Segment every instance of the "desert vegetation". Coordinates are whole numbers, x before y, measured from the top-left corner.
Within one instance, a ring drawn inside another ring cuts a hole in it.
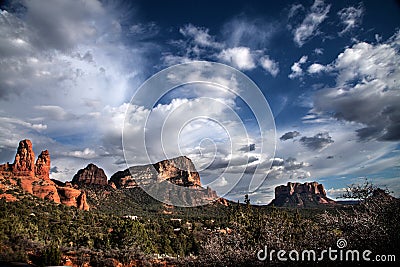
[[[83,211],[75,208],[52,203],[27,194],[18,201],[11,202],[0,199],[0,261],[30,262],[39,266],[65,264],[100,266],[114,266],[118,263],[136,265],[161,265],[166,264],[182,266],[239,266],[262,265],[267,263],[257,259],[257,252],[266,246],[275,250],[294,250],[311,249],[318,251],[336,246],[336,241],[341,238],[347,240],[349,249],[369,249],[375,254],[399,254],[400,234],[400,219],[399,200],[389,195],[387,191],[376,188],[370,183],[350,187],[346,196],[359,199],[359,205],[338,205],[333,207],[298,208],[281,208],[251,205],[251,199],[245,196],[245,204],[231,203],[228,207],[216,204],[195,208],[174,208],[172,214],[163,214],[161,206],[153,202],[151,210],[135,208],[131,210],[135,216],[123,216],[119,209],[113,209],[111,204],[98,210]],[[268,263],[274,265],[282,264],[275,259]],[[117,205],[117,198],[112,198],[113,205]]]

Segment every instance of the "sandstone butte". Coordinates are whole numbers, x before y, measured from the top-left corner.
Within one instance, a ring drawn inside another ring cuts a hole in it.
[[[282,185],[275,187],[275,197],[270,204],[276,206],[296,207],[300,207],[313,206],[323,204],[329,204],[333,205],[337,203],[326,196],[326,192],[323,185],[316,182],[296,183],[288,182],[286,186]]]
[[[159,182],[167,180],[176,185],[187,187],[199,188],[202,187],[199,174],[196,170],[194,165],[188,157],[184,156],[180,156],[175,158],[165,160],[152,164],[137,166],[133,166],[123,171],[119,171],[110,177],[110,184],[119,188],[125,188],[134,187],[138,185],[146,185],[152,180]]]
[[[63,186],[55,184],[50,178],[50,153],[46,150],[42,151],[35,162],[35,156],[32,147],[31,141],[26,139],[19,142],[19,144],[15,158],[14,163],[7,163],[0,166],[0,188],[3,192],[13,187],[19,187],[24,191],[38,197],[47,200],[55,201],[54,202],[76,207],[83,210],[89,210],[89,206],[86,200],[86,194],[85,192],[71,186]],[[0,197],[5,197],[7,201],[12,201],[17,200],[12,194],[2,193]]]
[[[122,171],[119,171],[112,175],[108,184],[116,189],[133,188],[140,186],[150,191],[150,195],[157,195],[158,200],[169,202],[171,196],[177,196],[176,203],[189,206],[194,205],[202,205],[211,202],[216,201],[221,204],[228,205],[227,201],[218,197],[216,192],[209,187],[203,188],[200,180],[200,176],[191,160],[185,156],[179,156],[174,158],[163,160],[157,163],[138,166],[132,166]],[[180,188],[187,188],[191,190],[181,191]],[[164,184],[158,188],[155,184]],[[168,186],[171,184],[176,186]]]

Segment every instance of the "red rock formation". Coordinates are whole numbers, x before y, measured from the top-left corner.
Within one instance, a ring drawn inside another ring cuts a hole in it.
[[[29,176],[34,177],[35,171],[35,167],[34,163],[35,157],[34,153],[32,149],[32,144],[30,140],[25,139],[25,140],[20,141],[19,144],[15,158],[14,162],[12,165],[12,171],[15,176]]]
[[[74,176],[72,180],[73,185],[74,184],[81,185],[107,185],[107,177],[104,172],[104,170],[91,163],[84,168],[85,169],[80,169]]]
[[[189,187],[187,186],[197,186],[201,187],[200,177],[194,166],[193,162],[189,158],[184,156],[181,156],[176,158],[164,160],[153,165],[158,173],[158,178],[160,181],[167,180],[177,185]]]
[[[151,165],[133,166],[123,171],[119,171],[111,176],[109,185],[114,184],[118,189],[123,188],[133,188],[139,186],[152,196],[157,196],[157,200],[170,204],[173,200],[174,205],[183,206],[194,206],[207,204],[213,201],[218,197],[215,191],[210,188],[202,188],[199,174],[196,170],[194,165],[189,158],[181,156],[176,158],[164,160],[160,162]]]
[[[110,183],[112,183],[118,188],[125,188],[136,187],[139,183],[141,186],[150,184],[152,180],[160,182],[164,181],[168,181],[176,185],[187,187],[201,187],[200,177],[191,160],[186,157],[182,156],[175,158],[161,161],[152,165],[133,166],[123,171],[119,171],[110,177]]]
[[[82,193],[78,196],[77,201],[77,207],[82,210],[86,210],[85,211],[89,210],[89,206],[87,202],[87,197],[85,192],[83,191],[80,192]]]
[[[118,188],[130,188],[137,187],[138,184],[142,185],[149,185],[152,181],[157,179],[158,174],[155,169],[152,165],[145,165],[143,166],[133,166],[123,171],[119,171],[112,175],[109,182],[110,185],[113,184]]]
[[[44,179],[49,179],[50,169],[50,156],[48,150],[43,150],[45,151],[42,151],[37,160],[35,166],[35,176]]]
[[[206,188],[207,192],[207,196],[211,199],[217,199],[218,197],[216,191],[212,190],[211,187],[208,187]]]
[[[21,140],[19,144],[13,165],[8,163],[0,165],[0,183],[4,182],[10,185],[21,189],[26,192],[34,195],[40,198],[80,208],[86,210],[90,209],[86,201],[86,194],[82,191],[75,189],[73,193],[65,194],[66,188],[56,184],[49,178],[50,168],[50,156],[47,150],[41,152],[35,164],[35,156],[32,148],[32,144],[30,140]],[[8,200],[16,200],[16,198],[7,197]]]
[[[32,194],[40,198],[47,200],[53,201],[56,203],[60,203],[60,199],[57,188],[54,183],[51,180],[47,179],[45,180],[41,180],[38,182],[36,181],[32,183]]]
[[[296,206],[300,207],[313,205],[326,204],[335,204],[335,201],[331,200],[326,196],[326,192],[322,184],[315,182],[307,182],[303,184],[299,183],[294,183],[288,182],[286,186],[285,185],[281,185],[275,188],[275,198],[270,205],[279,206]]]
[[[73,206],[83,210],[89,210],[89,205],[87,204],[85,192],[71,187],[63,187],[59,186],[58,185],[57,190],[59,194],[61,203],[68,206]]]
[[[219,198],[215,200],[215,204],[216,203],[220,204],[224,206],[229,206],[229,205],[228,201],[224,198]]]

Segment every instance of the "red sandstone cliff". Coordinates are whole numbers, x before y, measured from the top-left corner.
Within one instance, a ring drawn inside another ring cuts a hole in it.
[[[49,177],[50,171],[50,156],[48,150],[42,151],[35,164],[35,156],[32,147],[31,141],[26,139],[19,142],[19,144],[13,165],[8,163],[0,165],[0,179],[1,189],[5,190],[9,187],[19,187],[24,191],[40,198],[53,201],[57,203],[61,203],[70,206],[74,206],[84,210],[88,210],[89,206],[86,201],[86,197],[85,192],[74,188],[68,188],[61,186],[55,184]],[[4,193],[3,196],[10,200],[16,200],[16,198],[9,195],[11,194]]]

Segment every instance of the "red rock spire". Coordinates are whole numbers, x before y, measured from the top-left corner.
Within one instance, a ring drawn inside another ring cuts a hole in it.
[[[35,174],[35,167],[34,160],[35,162],[35,157],[34,153],[32,149],[32,144],[30,140],[25,139],[25,140],[20,141],[19,144],[12,169],[13,172],[15,176],[29,176],[33,177]]]

